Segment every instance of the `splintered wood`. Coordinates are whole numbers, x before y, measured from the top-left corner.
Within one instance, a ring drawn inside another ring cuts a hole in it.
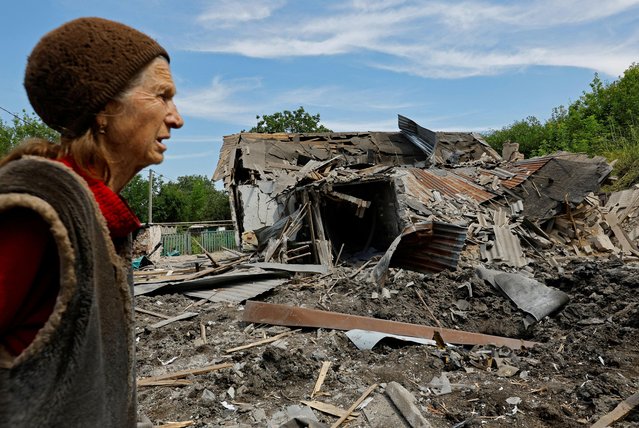
[[[316,382],[312,393],[311,394],[311,398],[314,398],[315,395],[318,394],[321,389],[321,388],[331,365],[331,361],[325,361],[322,365],[318,378]]]
[[[191,375],[195,375],[202,374],[227,368],[233,367],[233,364],[229,363],[223,363],[221,364],[212,365],[200,368],[183,370],[175,372],[157,376],[143,378],[139,378],[137,382],[138,386],[149,386],[154,384],[159,381],[182,378]]]
[[[604,428],[611,425],[615,422],[624,417],[631,411],[639,405],[639,391],[629,397],[625,400],[618,404],[613,411],[605,415],[594,424],[590,428]]]
[[[310,401],[302,400],[299,402],[319,411],[339,418],[346,415],[348,420],[352,419],[359,416],[361,414],[358,412],[353,412],[349,414],[343,409],[331,404],[318,401]]]
[[[354,410],[377,388],[378,384],[377,383],[370,386],[351,406],[342,417],[340,417],[330,428],[336,428],[343,423]]]
[[[224,352],[230,353],[266,344],[276,341],[282,338],[290,335],[301,330],[293,330],[291,331],[285,332],[272,337],[248,344],[233,348],[228,349]]]

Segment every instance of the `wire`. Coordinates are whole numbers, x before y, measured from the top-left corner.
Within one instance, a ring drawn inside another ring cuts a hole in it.
[[[1,106],[0,105],[0,109],[11,115],[16,118],[16,119],[21,120],[26,123],[25,119],[20,117],[14,113],[8,110]]]

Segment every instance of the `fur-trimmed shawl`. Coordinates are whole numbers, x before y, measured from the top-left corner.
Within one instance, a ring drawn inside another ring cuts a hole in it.
[[[60,260],[60,289],[52,315],[31,344],[17,358],[10,357],[0,349],[0,427],[132,427],[136,425],[134,355],[130,258],[126,256],[126,244],[116,251],[103,218],[86,183],[70,169],[58,162],[32,157],[10,162],[0,169],[0,211],[21,207],[33,209],[48,223],[56,242]]]

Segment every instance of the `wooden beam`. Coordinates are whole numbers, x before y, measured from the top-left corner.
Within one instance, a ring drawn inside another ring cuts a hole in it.
[[[313,390],[311,394],[311,398],[315,398],[313,397],[320,391],[327,374],[330,367],[331,363],[330,361],[324,361],[321,368]]]
[[[226,350],[225,353],[230,353],[250,348],[259,346],[273,342],[282,338],[290,335],[301,330],[290,330],[292,331],[285,332],[272,337],[255,342]]]
[[[173,422],[153,427],[156,428],[183,428],[194,425],[195,422],[191,420],[191,421],[177,422]]]
[[[328,328],[342,330],[360,329],[413,337],[431,339],[437,331],[447,343],[469,345],[478,345],[493,344],[499,346],[507,346],[513,349],[536,346],[536,342],[444,328],[437,328],[428,326],[373,318],[292,306],[252,301],[247,301],[243,315],[243,320],[249,322],[301,327]]]
[[[347,411],[343,409],[331,404],[318,401],[309,401],[301,400],[300,402],[312,408],[327,414],[338,417],[341,417],[345,415]],[[353,412],[349,415],[347,414],[348,417],[356,417],[361,414],[358,412]]]
[[[203,251],[206,256],[211,262],[213,267],[218,267],[220,266],[217,261],[215,261],[213,257],[199,242],[194,236],[191,236],[192,241]]]
[[[233,367],[233,364],[229,363],[224,363],[220,364],[212,365],[199,368],[183,370],[158,376],[149,377],[143,378],[139,378],[137,382],[139,386],[142,386],[159,381],[171,379],[176,379],[185,377],[191,375],[195,375],[202,374],[227,368]]]
[[[148,381],[138,382],[138,387],[149,386],[187,386],[192,384],[193,382],[189,380],[167,379],[169,380]]]
[[[596,423],[591,426],[591,428],[604,428],[611,425],[615,422],[624,417],[632,410],[639,405],[639,392],[635,393],[617,405],[614,410],[600,418]]]
[[[198,315],[198,313],[190,312],[186,312],[181,314],[164,320],[149,326],[149,328],[154,329],[156,329],[164,326],[173,322],[186,319],[191,318]]]
[[[166,315],[148,310],[143,309],[138,307],[134,307],[134,310],[138,312],[146,314],[165,319],[169,319],[173,317]]]

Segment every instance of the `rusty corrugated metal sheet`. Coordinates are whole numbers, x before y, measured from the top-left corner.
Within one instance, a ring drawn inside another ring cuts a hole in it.
[[[455,198],[461,194],[470,197],[480,203],[487,201],[496,196],[481,187],[449,171],[431,169],[429,170],[424,170],[416,168],[409,168],[408,171],[412,177],[407,181],[408,188],[406,192],[428,204],[428,190],[436,190],[445,195]]]
[[[435,273],[448,269],[456,269],[459,255],[464,245],[467,231],[465,227],[439,222],[426,222],[412,225],[406,228],[400,235],[396,237],[372,271],[371,276],[372,280],[380,286],[384,284],[388,275],[388,270],[390,266],[410,269],[418,272]]]
[[[503,169],[516,174],[515,176],[506,180],[502,180],[501,183],[506,189],[511,189],[521,184],[553,158],[551,157],[541,157],[520,161],[515,163],[511,166]]]
[[[401,240],[390,261],[390,266],[405,268],[421,272],[434,273],[448,269],[453,270],[457,267],[459,257],[464,245],[467,231],[465,227],[439,222],[433,222],[429,224],[412,226],[412,231],[404,232]],[[426,225],[431,226],[425,229]]]

